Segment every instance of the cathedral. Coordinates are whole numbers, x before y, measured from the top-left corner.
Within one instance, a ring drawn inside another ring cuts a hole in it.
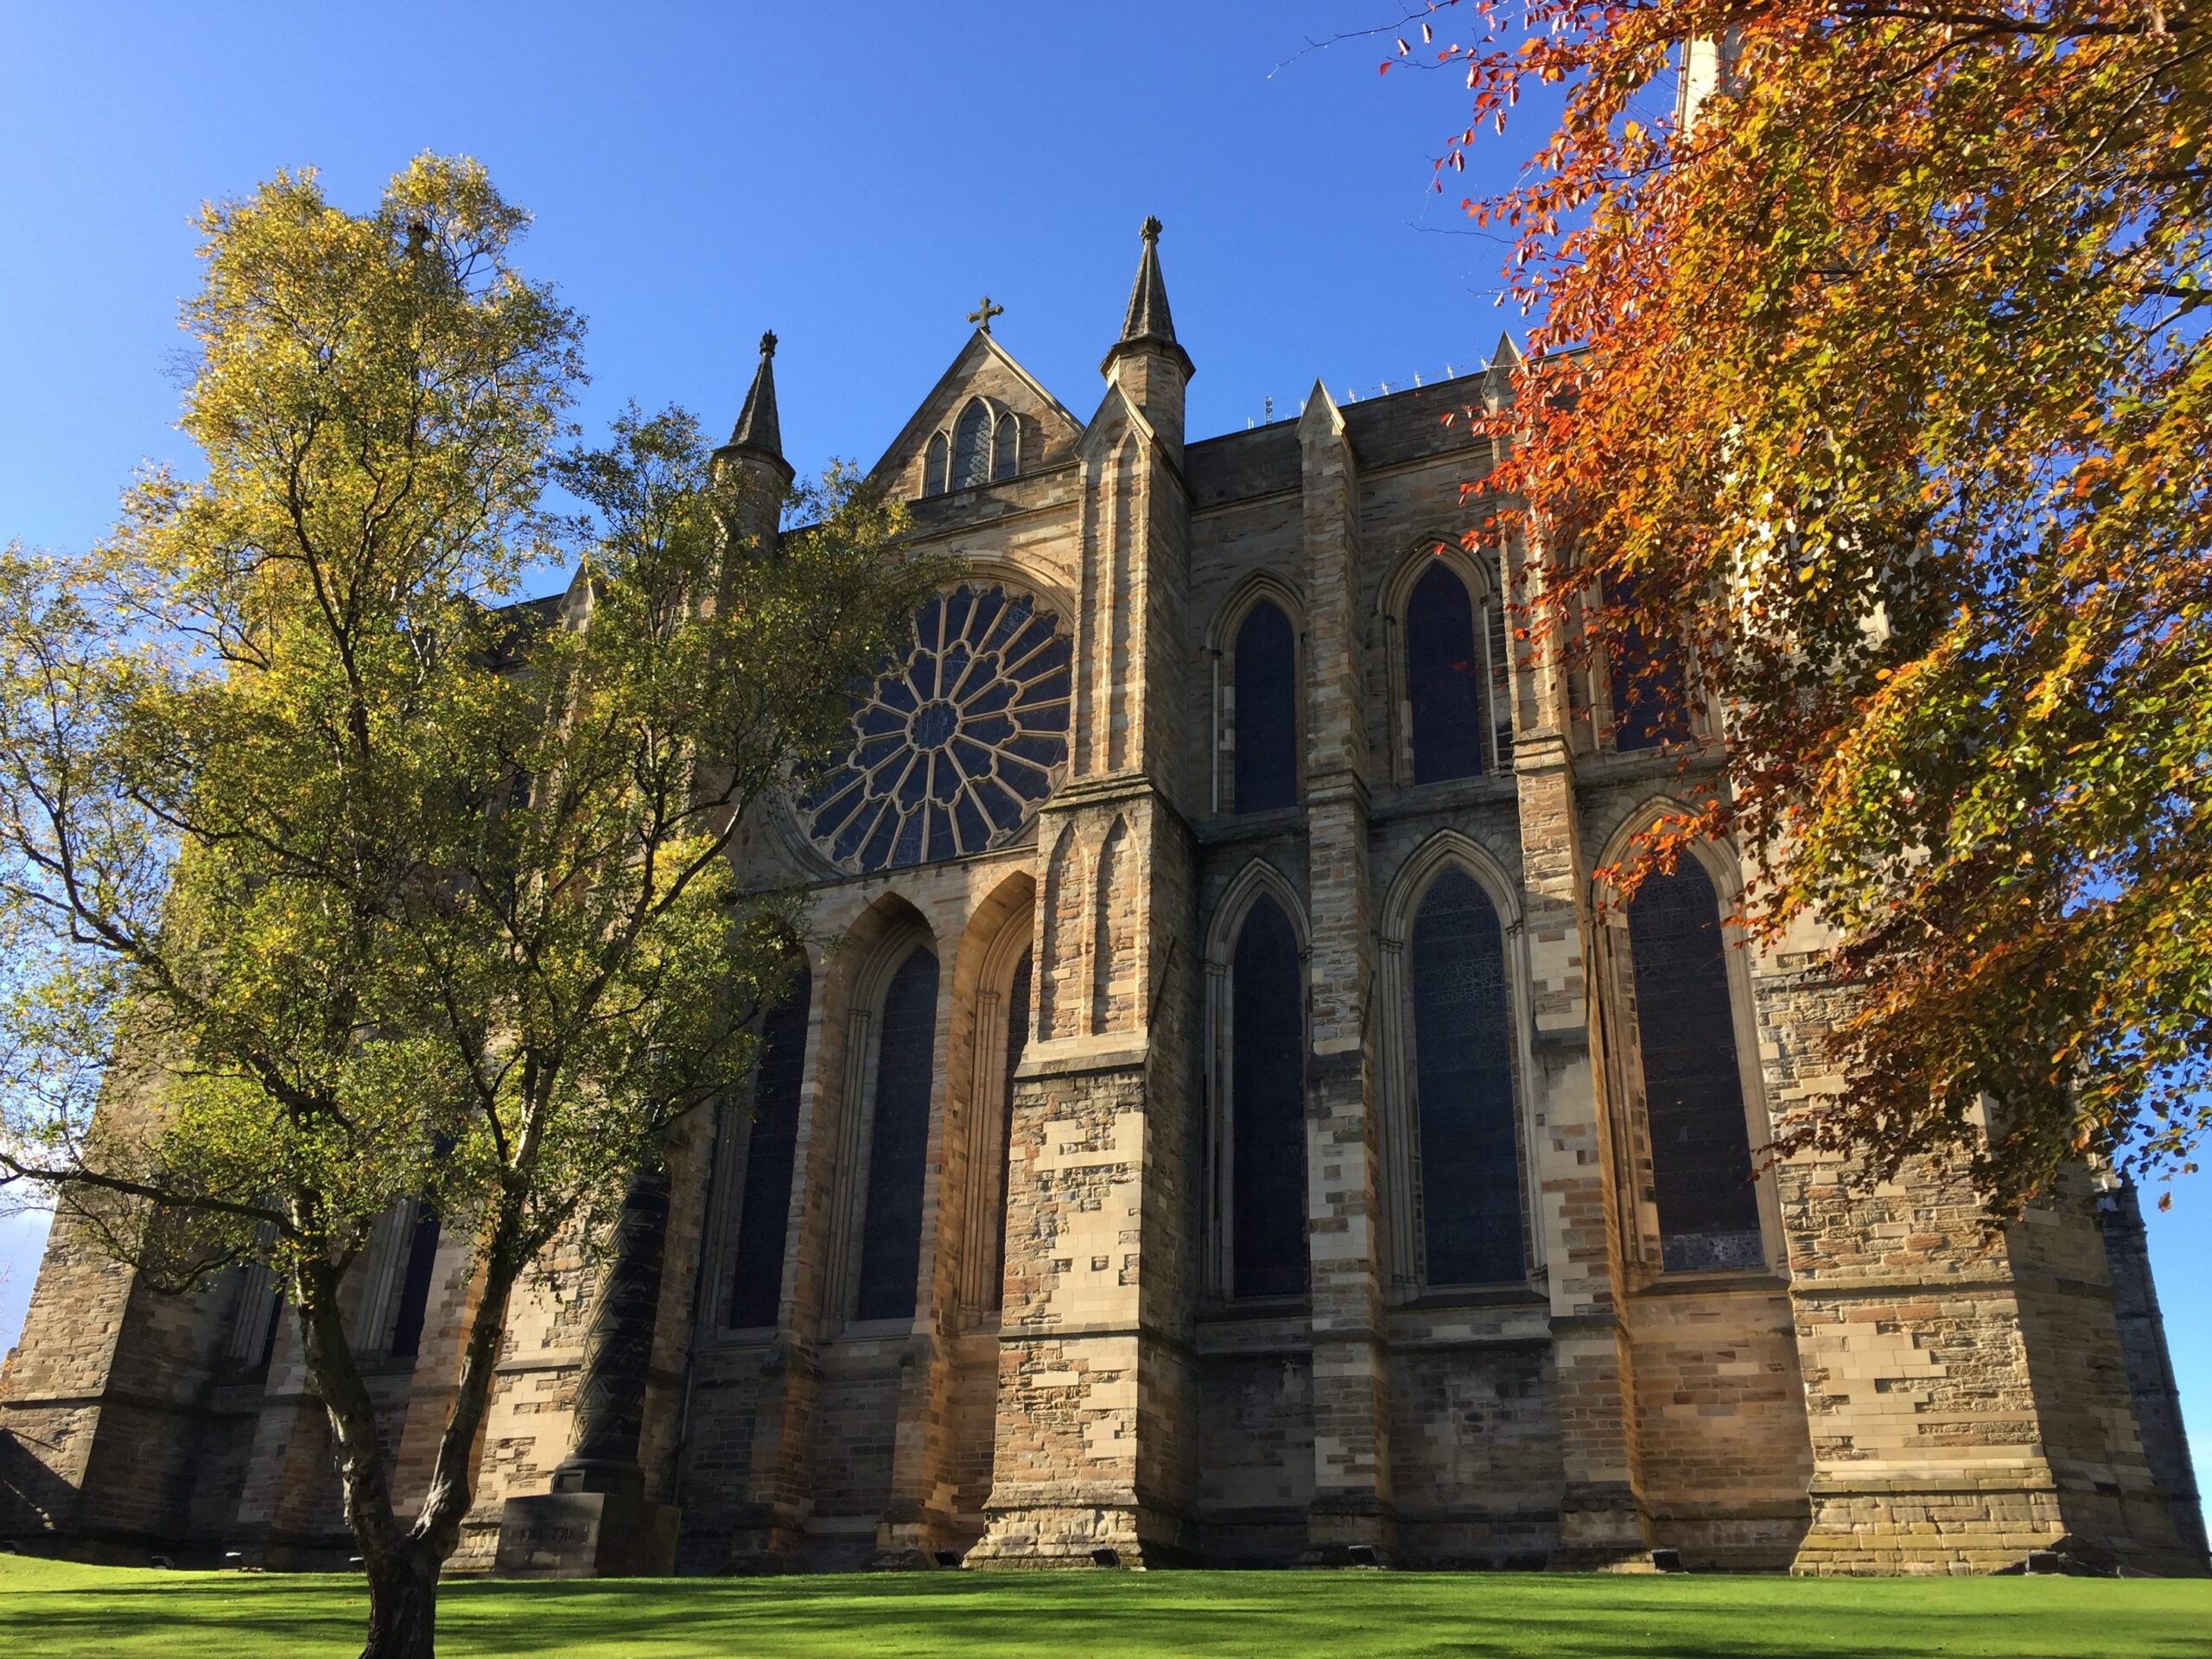
[[[1186,351],[1147,220],[1133,293],[1088,419],[1060,403],[980,324],[873,468],[955,575],[856,713],[844,762],[744,827],[747,876],[810,894],[805,972],[766,1020],[749,1096],[686,1125],[666,1164],[632,1185],[608,1259],[551,1261],[518,1293],[478,1465],[476,1501],[451,1570],[554,1574],[939,1567],[1338,1565],[1948,1573],[2018,1569],[2037,1553],[2104,1570],[2202,1573],[2206,1541],[2133,1192],[2095,1169],[1994,1236],[1963,1181],[1936,1167],[1878,1185],[1829,1156],[1760,1157],[1777,1119],[1826,1087],[1820,1038],[1836,1008],[1817,937],[1740,949],[1725,930],[1745,877],[1729,848],[1705,847],[1620,903],[1599,874],[1719,741],[1713,712],[1649,715],[1626,673],[1592,673],[1507,625],[1527,548],[1465,544],[1491,444],[1469,421],[1510,397],[1510,342],[1483,372],[1338,405],[1317,383],[1297,417],[1205,439],[1185,435]],[[190,1297],[160,1295],[60,1223],[0,1387],[0,1544],[122,1560],[337,1567],[350,1554],[324,1420],[267,1274],[241,1268]],[[428,1480],[470,1296],[464,1243],[406,1208],[386,1217],[356,1269],[354,1326],[408,1505]],[[785,485],[770,340],[720,466]]]

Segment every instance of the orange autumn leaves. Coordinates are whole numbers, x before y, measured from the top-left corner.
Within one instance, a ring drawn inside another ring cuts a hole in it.
[[[1669,833],[1734,836],[1756,868],[1745,918],[1771,938],[1808,917],[1838,931],[1832,966],[1859,991],[1829,1039],[1839,1090],[1786,1125],[1793,1141],[1871,1148],[1880,1167],[1920,1152],[1963,1153],[2002,1212],[2047,1187],[2067,1159],[2095,1149],[2147,1174],[2185,1169],[2205,1127],[2212,1031],[2212,569],[2206,548],[2212,372],[2203,341],[2212,99],[2206,4],[1662,0],[1649,4],[1462,0],[1433,8],[1396,59],[1464,79],[1473,118],[1438,160],[1438,187],[1540,86],[1559,113],[1514,187],[1464,206],[1510,244],[1507,289],[1534,321],[1513,410],[1486,417],[1509,448],[1485,489],[1508,504],[1485,533],[1522,530],[1575,576],[1520,595],[1525,629],[1561,624],[1593,665],[1624,638],[1679,638],[1727,733],[1727,749],[1690,747],[1675,785],[1695,810]]]

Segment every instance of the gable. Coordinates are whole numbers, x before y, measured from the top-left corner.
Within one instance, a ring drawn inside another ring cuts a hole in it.
[[[887,485],[899,499],[915,499],[923,494],[923,461],[931,436],[942,432],[950,444],[955,423],[970,401],[981,399],[995,423],[1007,413],[1016,417],[1020,431],[1018,476],[1071,459],[1084,429],[1069,410],[1017,363],[991,335],[976,331],[869,473],[869,480]]]

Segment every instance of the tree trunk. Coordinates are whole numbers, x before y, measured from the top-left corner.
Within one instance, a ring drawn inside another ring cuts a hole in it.
[[[361,1659],[434,1659],[439,1562],[430,1549],[410,1539],[397,1548],[365,1559],[370,1592],[369,1621]]]

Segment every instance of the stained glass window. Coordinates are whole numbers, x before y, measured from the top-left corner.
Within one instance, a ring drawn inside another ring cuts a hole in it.
[[[1410,943],[1421,1217],[1426,1281],[1433,1285],[1496,1284],[1522,1278],[1525,1258],[1503,936],[1499,917],[1480,885],[1456,867],[1436,878],[1416,912]]]
[[[869,873],[987,850],[1018,834],[1058,782],[1067,755],[1072,646],[1055,615],[1025,595],[965,585],[928,601],[917,618],[914,641],[905,663],[885,674],[855,707],[852,751],[803,796],[798,809],[810,836],[829,858],[850,872]]]
[[[954,427],[952,450],[951,486],[956,489],[982,484],[989,480],[992,422],[988,408],[981,400],[971,400],[963,410]]]
[[[1668,1271],[1761,1268],[1764,1263],[1718,898],[1710,878],[1696,859],[1683,855],[1671,873],[1649,874],[1626,908],[1663,1265]]]
[[[441,1229],[436,1211],[427,1204],[418,1203],[411,1228],[407,1256],[402,1274],[389,1353],[397,1358],[418,1356],[428,1307]]]
[[[1231,969],[1232,1051],[1230,1090],[1232,1294],[1240,1297],[1295,1295],[1307,1286],[1304,996],[1296,937],[1289,919],[1274,901],[1262,896],[1251,906],[1238,938]]]
[[[923,491],[925,497],[944,493],[947,487],[949,448],[943,432],[931,435],[925,450]]]
[[[1612,741],[1616,751],[1631,752],[1686,740],[1689,734],[1688,685],[1682,650],[1675,639],[1649,640],[1639,628],[1630,627],[1614,642],[1610,681]]]
[[[784,1268],[797,1129],[810,1003],[810,974],[802,962],[789,992],[763,1019],[742,1187],[740,1194],[728,1323],[737,1328],[767,1326],[777,1323]]]
[[[1482,729],[1473,608],[1466,587],[1451,569],[1437,562],[1419,579],[1409,597],[1405,613],[1405,663],[1414,782],[1418,785],[1480,773],[1485,736]]]
[[[855,1318],[861,1320],[911,1318],[914,1311],[919,1258],[922,1200],[933,1077],[938,963],[927,946],[914,948],[894,974],[885,995],[881,1014]]]
[[[1245,618],[1236,636],[1234,667],[1234,808],[1240,814],[1294,804],[1297,795],[1297,749],[1295,639],[1289,620],[1278,606],[1262,599]]]
[[[993,443],[992,480],[998,481],[1013,479],[1019,470],[1019,423],[1016,416],[1008,412],[997,420]]]

